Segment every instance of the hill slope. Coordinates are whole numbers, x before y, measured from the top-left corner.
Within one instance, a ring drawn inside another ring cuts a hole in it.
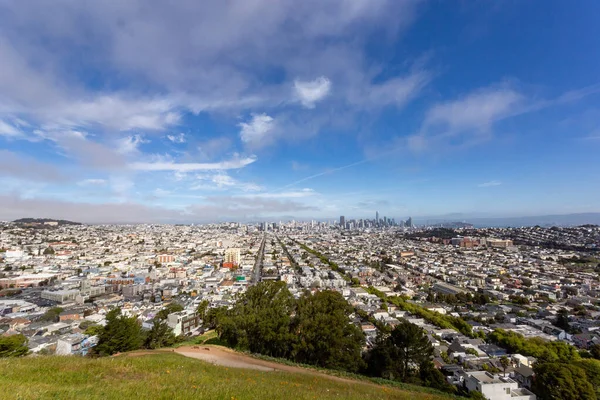
[[[440,400],[449,398],[442,395],[413,392],[359,381],[351,382],[307,374],[283,372],[268,372],[215,366],[205,362],[185,357],[175,353],[158,352],[135,357],[122,356],[98,359],[71,357],[44,357],[12,359],[0,359],[0,399],[45,399],[49,398],[72,399],[219,399],[406,399],[419,399]]]

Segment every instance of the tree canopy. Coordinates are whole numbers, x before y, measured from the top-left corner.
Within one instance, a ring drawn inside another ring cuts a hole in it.
[[[597,399],[595,391],[588,379],[585,370],[580,367],[573,364],[554,362],[538,363],[534,366],[535,376],[532,389],[538,396],[539,400],[581,400],[579,399],[593,400]]]
[[[230,346],[240,349],[275,357],[287,358],[294,361],[329,368],[356,371],[362,366],[361,351],[364,342],[364,336],[360,328],[352,324],[349,317],[354,310],[339,293],[331,291],[322,291],[315,294],[305,293],[297,300],[292,296],[284,282],[263,282],[248,289],[230,310],[221,309],[209,310],[206,318],[208,323],[214,323],[221,338]]]
[[[327,368],[357,371],[362,365],[361,352],[365,339],[361,329],[355,325],[350,323],[349,316],[353,313],[353,309],[347,302],[340,293],[326,290],[318,292],[313,295],[306,294],[299,299],[292,328],[295,338],[293,349],[293,358],[298,362],[316,365]]]
[[[166,320],[169,314],[177,312],[183,311],[183,306],[177,303],[170,303],[159,311],[156,316],[158,318],[162,320]]]
[[[17,357],[27,355],[30,349],[27,346],[27,338],[21,334],[17,334],[19,335],[0,336],[0,358],[5,357]]]
[[[142,346],[143,340],[143,335],[141,327],[135,316],[129,317],[122,315],[120,308],[115,308],[106,315],[106,324],[99,334],[99,340],[97,345],[94,349],[95,353],[102,356],[109,355],[119,352],[124,352],[138,349]]]
[[[293,338],[290,328],[291,318],[294,308],[294,299],[284,282],[265,282],[251,287],[239,298],[234,307],[226,312],[224,317],[219,319],[217,329],[220,334],[221,339],[225,340],[229,345],[256,353],[277,357],[287,357],[290,353]]]
[[[394,380],[395,379],[404,380],[411,375],[418,373],[419,367],[429,362],[433,354],[433,348],[422,328],[407,321],[403,321],[393,329],[391,333],[379,335],[375,344],[368,357],[368,370],[370,374]]]
[[[153,326],[147,334],[144,340],[144,348],[154,349],[173,346],[177,340],[172,330],[167,323],[167,322],[156,317],[153,322]]]
[[[576,348],[566,343],[557,341],[553,342],[549,342],[541,338],[536,337],[532,338],[526,338],[517,333],[500,329],[497,329],[488,335],[488,339],[492,342],[506,349],[512,353],[518,353],[527,356],[532,356],[537,358],[539,362],[568,362],[580,360],[580,356]]]

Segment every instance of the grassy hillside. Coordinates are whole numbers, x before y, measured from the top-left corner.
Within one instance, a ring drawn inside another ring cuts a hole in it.
[[[173,353],[156,353],[134,357],[126,356],[97,359],[73,357],[44,357],[12,359],[0,359],[0,398],[5,399],[173,399],[335,399],[426,399],[435,400],[448,398],[444,396],[426,393],[417,393],[385,386],[379,386],[359,381],[351,383],[324,377],[300,373],[266,372],[220,367]]]

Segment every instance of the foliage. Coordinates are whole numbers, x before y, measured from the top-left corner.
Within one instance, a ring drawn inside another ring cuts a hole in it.
[[[161,320],[166,320],[169,314],[171,314],[177,312],[183,311],[183,306],[177,303],[170,303],[159,311],[155,317]]]
[[[412,314],[420,316],[432,324],[444,329],[454,329],[468,336],[473,337],[472,327],[461,318],[448,315],[444,315],[434,311],[425,308],[417,304],[408,302],[404,298],[396,296],[389,297],[380,291],[372,287],[368,287],[368,292],[376,295],[381,299],[395,305],[399,308]]]
[[[592,357],[596,359],[600,359],[600,344],[595,344],[590,347],[589,351]]]
[[[367,372],[373,376],[379,376],[388,379],[405,381],[408,377],[418,375],[420,366],[428,364],[433,354],[433,347],[429,341],[423,329],[407,321],[403,320],[400,324],[395,327],[390,334],[380,334],[373,348],[367,356]]]
[[[59,320],[59,314],[63,312],[63,308],[59,307],[53,307],[45,312],[40,318],[40,321],[54,322],[58,322]]]
[[[538,363],[534,366],[535,376],[532,389],[538,396],[539,400],[578,400],[582,399],[593,400],[597,398],[593,387],[587,377],[585,370],[573,364],[551,362],[549,363]]]
[[[230,310],[223,309],[215,311],[209,310],[207,320],[214,321],[220,338],[232,347],[264,355],[289,359],[299,362],[329,368],[356,371],[361,367],[362,361],[360,354],[364,341],[364,336],[358,327],[350,323],[349,316],[354,310],[339,293],[330,291],[319,292],[314,295],[306,293],[297,300],[292,296],[284,282],[263,282],[248,289]]]
[[[93,352],[101,356],[111,355],[120,352],[124,352],[138,349],[142,346],[143,338],[142,329],[135,316],[129,317],[121,314],[121,308],[115,308],[106,315],[106,319],[107,323],[100,333],[98,343]]]
[[[290,329],[292,311],[294,307],[294,298],[288,290],[285,282],[266,282],[251,287],[239,298],[234,307],[226,312],[225,316],[219,319],[217,329],[220,334],[220,338],[225,340],[229,346],[257,353],[278,357],[289,357],[293,336]]]
[[[89,320],[83,320],[79,325],[79,329],[83,330],[84,331],[88,329],[90,327],[94,325],[98,325],[94,322]]]
[[[339,292],[327,291],[318,292],[313,295],[306,294],[299,299],[295,316],[292,323],[292,328],[295,338],[292,355],[293,359],[298,362],[311,364],[326,368],[355,371],[362,367],[361,349],[364,344],[365,339],[361,329],[348,320],[354,309],[347,302]]]
[[[496,329],[488,335],[488,339],[493,343],[508,350],[510,353],[518,353],[527,356],[532,356],[537,358],[539,362],[567,362],[576,361],[581,358],[576,348],[566,343],[557,341],[553,342],[549,342],[541,338],[536,337],[530,338],[526,338],[519,334],[514,332],[507,331],[500,329]]]
[[[51,247],[49,247],[44,250],[43,255],[53,255],[55,254],[55,250]]]
[[[167,322],[158,318],[155,318],[151,329],[147,334],[144,341],[144,347],[150,349],[155,349],[172,346],[177,340],[172,330],[167,323]]]
[[[597,397],[600,397],[600,361],[596,360],[589,359],[587,360],[582,360],[572,363],[576,366],[584,370],[589,381],[593,387],[596,393]]]
[[[17,357],[27,355],[29,351],[27,344],[28,340],[23,334],[17,334],[19,335],[0,336],[0,358],[7,357]]]
[[[407,321],[403,321],[389,333],[380,333],[372,350],[366,355],[367,365],[366,371],[369,375],[398,380],[404,382],[415,383],[447,392],[455,393],[455,388],[446,382],[444,375],[436,369],[431,361],[433,354],[433,347],[424,331],[418,326]]]
[[[103,327],[95,324],[90,326],[83,332],[87,335],[92,336],[99,336],[103,330]]]
[[[199,304],[196,311],[198,315],[199,315],[203,322],[206,320],[207,313],[209,306],[209,302],[206,299],[199,303]]]
[[[500,364],[501,365],[503,369],[504,375],[506,375],[506,370],[511,364],[511,363],[510,359],[506,356],[502,356],[499,360]]]

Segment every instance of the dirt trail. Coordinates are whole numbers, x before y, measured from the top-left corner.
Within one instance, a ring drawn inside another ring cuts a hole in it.
[[[368,382],[354,380],[330,375],[306,368],[291,366],[273,362],[257,359],[245,354],[236,352],[223,347],[210,345],[201,345],[197,346],[185,346],[175,349],[175,352],[188,357],[200,359],[216,365],[235,368],[239,368],[252,369],[262,371],[281,371],[295,373],[300,373],[318,376],[341,382],[345,382],[354,384],[359,383],[377,386],[379,385]]]

